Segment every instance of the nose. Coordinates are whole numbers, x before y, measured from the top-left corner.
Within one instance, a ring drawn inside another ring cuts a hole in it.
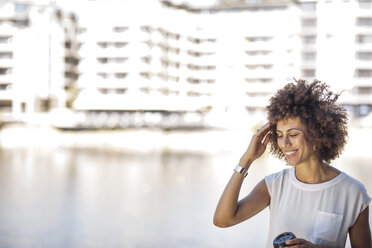
[[[288,135],[283,135],[283,137],[281,143],[282,147],[287,147],[292,145],[291,143]]]

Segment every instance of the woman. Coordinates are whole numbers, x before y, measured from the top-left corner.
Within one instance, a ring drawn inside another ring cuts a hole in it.
[[[286,242],[289,247],[345,247],[348,233],[352,247],[371,248],[371,234],[369,224],[369,204],[371,200],[364,187],[361,183],[330,165],[330,161],[339,156],[346,142],[347,132],[347,116],[345,110],[335,102],[339,96],[332,93],[327,85],[318,81],[309,84],[305,81],[299,80],[285,86],[272,97],[267,108],[269,122],[263,126],[254,134],[246,151],[241,158],[219,201],[214,217],[214,224],[220,227],[232,226],[250,218],[269,206],[270,210],[270,223],[267,247],[273,247],[273,239],[278,235],[284,232],[292,232],[298,237]],[[286,161],[292,167],[267,176],[258,183],[248,196],[238,201],[239,194],[243,180],[253,162],[262,155],[270,142],[270,153]]]

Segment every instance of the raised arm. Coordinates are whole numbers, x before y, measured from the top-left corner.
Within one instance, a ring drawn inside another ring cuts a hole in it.
[[[250,194],[243,199],[238,201],[240,191],[244,178],[242,174],[234,171],[226,187],[221,196],[214,215],[214,224],[219,227],[228,227],[239,223],[253,216],[261,211],[270,204],[270,196],[265,181],[261,180],[250,193]],[[252,138],[250,144],[240,160],[239,165],[248,170],[252,163],[263,154],[270,139],[269,129],[270,125],[267,123],[258,130],[256,134]]]

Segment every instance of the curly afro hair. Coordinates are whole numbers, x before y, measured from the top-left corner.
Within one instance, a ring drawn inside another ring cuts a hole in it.
[[[276,127],[277,122],[292,117],[299,117],[301,121],[307,128],[307,132],[306,137],[311,143],[316,144],[316,151],[319,158],[322,162],[328,163],[340,155],[346,143],[346,139],[348,134],[347,129],[347,114],[345,110],[342,106],[336,104],[339,94],[332,93],[326,84],[316,80],[310,83],[300,79],[286,85],[282,89],[278,90],[274,96],[270,100],[269,104],[266,108],[268,113],[268,119],[271,124],[271,129],[270,152],[282,160],[285,156],[279,147],[277,142]]]

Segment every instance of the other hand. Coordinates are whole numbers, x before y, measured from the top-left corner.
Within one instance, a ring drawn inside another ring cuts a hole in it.
[[[296,248],[325,248],[322,246],[316,245],[312,243],[311,242],[304,239],[299,238],[295,238],[295,239],[290,240],[286,242],[286,245],[290,245],[287,247]]]
[[[266,149],[267,144],[269,143],[270,137],[271,134],[269,133],[270,129],[270,125],[271,124],[267,123],[266,124],[261,127],[261,128],[257,129],[257,131],[252,137],[249,145],[247,149],[240,160],[240,166],[247,168],[251,163],[262,155]]]

